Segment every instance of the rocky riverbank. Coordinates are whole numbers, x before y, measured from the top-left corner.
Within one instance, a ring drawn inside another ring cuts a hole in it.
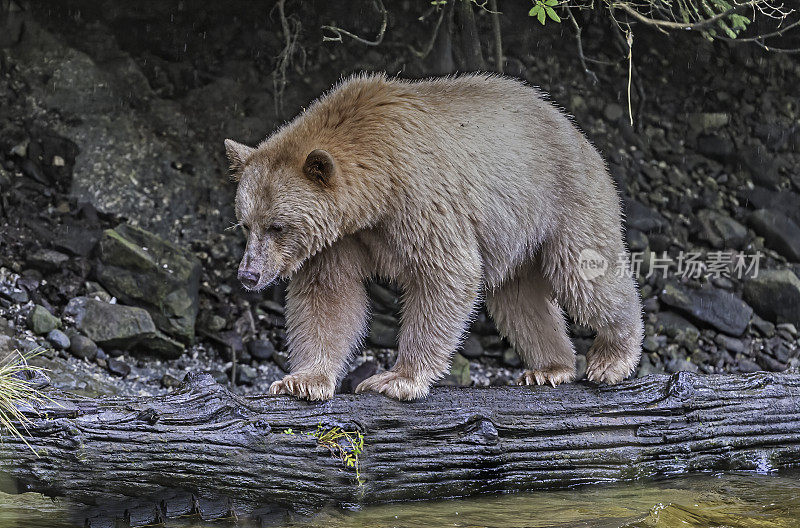
[[[0,177],[0,356],[14,349],[43,351],[37,361],[49,367],[56,386],[89,394],[155,394],[174,388],[188,371],[206,371],[241,391],[263,391],[287,370],[283,284],[260,296],[244,292],[234,278],[244,238],[231,229],[233,184],[228,181],[222,140],[228,137],[254,144],[346,72],[377,69],[410,76],[427,74],[426,66],[403,48],[388,45],[367,50],[356,43],[322,44],[310,14],[302,41],[307,60],[289,69],[282,107],[276,105],[272,73],[282,45],[275,20],[263,14],[249,20],[246,2],[227,12],[164,5],[147,11],[79,1],[69,8],[56,3],[12,4],[0,17]],[[800,140],[800,64],[789,57],[689,38],[684,48],[663,36],[643,34],[637,42],[636,79],[646,97],[631,127],[625,95],[627,65],[597,66],[597,85],[579,68],[570,36],[553,26],[513,32],[507,15],[506,71],[541,87],[570,114],[604,154],[624,200],[631,261],[624,264],[639,278],[647,333],[638,376],[659,372],[723,372],[780,371],[797,366],[800,353]],[[444,384],[508,384],[521,372],[518,356],[480,310]],[[394,361],[401,302],[391,284],[370,284],[373,317],[367,343],[341,387],[345,391]],[[571,328],[581,368],[593,335],[574,323]],[[588,55],[618,60],[618,51],[597,39],[586,41]]]

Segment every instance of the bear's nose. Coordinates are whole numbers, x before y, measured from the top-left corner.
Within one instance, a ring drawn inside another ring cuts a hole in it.
[[[260,278],[260,274],[251,270],[238,270],[238,278],[242,285],[246,287],[251,289],[256,287],[258,283]]]

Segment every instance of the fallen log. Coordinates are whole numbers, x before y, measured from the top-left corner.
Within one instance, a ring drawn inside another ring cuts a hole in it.
[[[607,388],[584,383],[546,387],[438,388],[424,401],[403,404],[377,395],[338,395],[330,402],[310,403],[283,396],[238,397],[206,375],[190,374],[179,391],[157,398],[90,400],[52,393],[54,402],[31,416],[25,437],[37,454],[17,438],[6,435],[0,445],[0,483],[6,492],[37,491],[53,497],[66,497],[94,527],[123,516],[132,526],[156,522],[172,516],[195,514],[207,519],[238,515],[268,516],[287,511],[310,514],[327,505],[350,506],[392,501],[431,499],[614,482],[711,470],[772,470],[800,464],[800,373],[764,373],[705,376],[681,373],[670,376],[650,376]],[[352,441],[360,431],[365,443],[356,467],[347,467],[343,452],[353,458]],[[327,431],[353,431],[341,449],[320,439]]]

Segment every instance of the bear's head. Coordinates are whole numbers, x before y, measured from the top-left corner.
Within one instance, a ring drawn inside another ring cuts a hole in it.
[[[263,290],[279,277],[288,278],[311,256],[337,239],[342,228],[341,206],[337,207],[334,191],[339,170],[333,156],[325,150],[317,149],[299,155],[288,149],[271,149],[265,145],[255,149],[227,139],[225,145],[234,179],[238,181],[235,206],[238,222],[247,234],[246,249],[238,270],[238,279],[247,290]]]

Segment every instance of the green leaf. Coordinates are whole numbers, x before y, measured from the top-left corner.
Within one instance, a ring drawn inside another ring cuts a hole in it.
[[[545,11],[542,9],[540,9],[537,14],[538,19],[541,24],[544,25],[545,23],[545,16],[546,18]]]
[[[529,16],[537,16],[539,12],[541,9],[541,5],[537,4],[533,6],[529,12]]]
[[[550,18],[554,21],[558,23],[562,22],[561,21],[560,17],[558,15],[552,7],[546,6],[545,8],[547,15]]]
[[[545,0],[543,3],[547,6],[557,6],[559,2],[557,1],[559,0]]]

